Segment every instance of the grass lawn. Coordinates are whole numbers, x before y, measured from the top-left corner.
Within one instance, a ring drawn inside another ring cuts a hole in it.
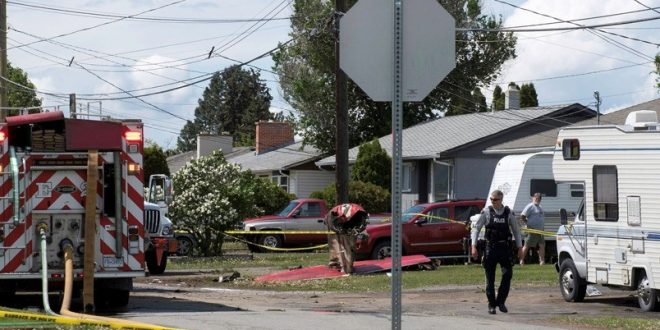
[[[239,271],[244,277],[234,282],[215,284],[223,287],[234,288],[245,288],[290,291],[352,291],[357,290],[374,292],[390,290],[390,278],[384,273],[360,276],[352,276],[330,279],[298,281],[294,281],[283,283],[255,283],[249,274],[263,274],[298,266],[307,266],[322,265],[326,263],[328,258],[327,251],[314,253],[256,253],[253,260],[245,258],[202,258],[173,260],[168,266],[172,269],[196,270]],[[484,271],[480,265],[461,265],[441,265],[435,270],[413,270],[404,272],[402,278],[403,288],[412,289],[436,286],[467,285],[484,285]],[[523,267],[515,266],[512,285],[517,287],[532,286],[549,286],[556,285],[558,275],[552,265],[527,265]]]
[[[563,324],[578,328],[582,327],[586,327],[618,329],[645,330],[660,329],[660,320],[643,319],[635,318],[611,317],[612,316],[604,317],[576,317],[571,316],[567,317],[562,317],[552,319],[562,324]]]

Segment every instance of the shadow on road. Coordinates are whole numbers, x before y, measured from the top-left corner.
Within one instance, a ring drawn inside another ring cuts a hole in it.
[[[228,306],[218,303],[213,303],[197,301],[194,301],[172,297],[132,296],[128,308],[128,312],[135,313],[145,314],[170,313],[174,312],[179,313],[210,312],[237,311],[241,311],[242,309],[236,307]]]

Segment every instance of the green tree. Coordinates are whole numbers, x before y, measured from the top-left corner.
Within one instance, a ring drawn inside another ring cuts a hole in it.
[[[187,121],[183,128],[182,128],[178,138],[177,139],[177,151],[182,152],[190,151],[196,149],[197,134],[201,133],[199,127],[195,123],[191,121]]]
[[[533,82],[528,84],[523,84],[520,88],[520,108],[534,107],[538,107],[538,103],[537,94]]]
[[[169,207],[169,214],[176,226],[193,234],[197,239],[199,253],[204,256],[213,256],[222,254],[222,246],[224,239],[223,232],[233,227],[240,221],[246,218],[258,216],[283,207],[292,197],[272,183],[259,178],[249,171],[242,171],[239,165],[227,163],[221,152],[217,151],[211,155],[194,160],[176,173],[173,178],[174,190],[174,198]]]
[[[149,179],[152,174],[164,174],[170,177],[170,172],[167,164],[165,152],[153,141],[148,139],[145,141],[144,154],[144,186],[147,187],[149,183]]]
[[[9,83],[6,84],[8,89],[8,107],[41,107],[41,100],[37,98],[36,92],[34,91],[35,86],[29,79],[27,73],[20,68],[11,66],[11,63],[7,63],[8,75],[9,80],[19,85],[24,86],[22,87]],[[8,112],[8,116],[20,114],[18,110],[12,110]],[[29,113],[39,112],[39,109],[30,109]],[[30,91],[24,87],[31,89]]]
[[[214,74],[195,110],[195,119],[193,123],[188,122],[183,128],[177,144],[181,152],[194,149],[194,142],[198,133],[219,134],[226,132],[232,135],[235,146],[244,146],[253,145],[255,137],[255,123],[261,120],[273,119],[269,109],[272,98],[266,85],[260,78],[259,72],[252,69],[245,69],[237,65],[234,65]]]
[[[324,152],[333,152],[335,145],[335,121],[334,34],[332,25],[327,22],[332,17],[334,3],[330,1],[306,0],[296,0],[293,4],[290,35],[293,39],[273,55],[274,69],[279,76],[284,98],[298,113],[296,130],[303,138],[304,143],[313,145]],[[447,115],[473,112],[477,108],[470,97],[473,89],[479,85],[489,85],[499,74],[501,65],[507,60],[515,57],[516,40],[512,33],[492,31],[456,31],[456,67],[444,80],[423,102],[409,102],[404,105],[404,128],[437,117],[437,109],[446,109]],[[374,102],[356,85],[349,81],[349,145],[353,146],[390,133],[390,103]],[[496,29],[502,25],[501,18],[481,14],[479,0],[443,0],[439,1],[455,18],[456,26]],[[351,0],[350,5],[356,2]]]
[[[391,183],[391,159],[384,149],[382,149],[378,140],[374,139],[373,141],[360,145],[357,158],[351,172],[351,179],[355,181],[359,181],[371,183],[379,186],[389,191]]]
[[[476,110],[479,112],[484,112],[488,111],[488,107],[486,102],[486,98],[483,94],[479,88],[475,88],[472,93],[471,97],[473,101],[471,102],[476,106]]]
[[[390,210],[391,200],[390,190],[371,183],[358,181],[349,181],[349,202],[361,205],[368,213],[378,213],[387,212]],[[321,191],[317,191],[310,194],[310,198],[319,198],[325,200],[328,205],[335,205],[336,186],[334,183],[329,185]]]
[[[499,85],[494,88],[493,94],[492,105],[492,106],[496,111],[503,110],[505,106],[505,95],[500,86]]]

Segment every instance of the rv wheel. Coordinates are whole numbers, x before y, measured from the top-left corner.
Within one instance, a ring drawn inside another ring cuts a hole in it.
[[[570,301],[579,302],[583,301],[586,293],[586,283],[581,279],[574,263],[572,259],[566,259],[561,263],[559,277],[559,281],[561,293],[565,301],[570,302]]]
[[[638,284],[637,289],[638,302],[641,310],[645,312],[653,311],[657,310],[660,305],[658,301],[660,297],[657,290],[650,287],[650,283],[646,274],[644,273],[641,278]]]

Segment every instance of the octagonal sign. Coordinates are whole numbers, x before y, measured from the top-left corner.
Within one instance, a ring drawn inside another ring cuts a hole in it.
[[[376,0],[359,0],[340,20],[340,67],[365,93],[375,101],[393,101],[393,31],[394,8],[392,1]],[[403,49],[402,53],[403,69],[403,101],[422,101],[442,80],[455,66],[455,20],[436,0],[404,0],[403,5]]]

